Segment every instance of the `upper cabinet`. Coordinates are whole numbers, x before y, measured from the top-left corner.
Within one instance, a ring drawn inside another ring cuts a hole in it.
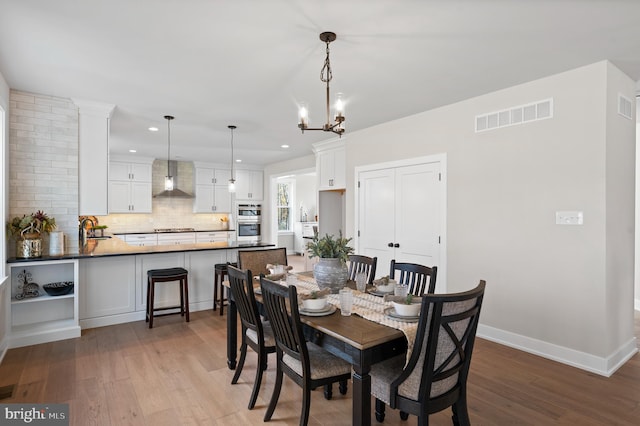
[[[236,200],[246,200],[259,201],[263,199],[263,172],[260,170],[236,170]]]
[[[195,188],[194,213],[230,213],[232,209],[231,195],[228,190],[228,182],[231,177],[231,173],[229,169],[220,168],[202,163],[195,162]]]
[[[344,140],[335,141],[319,143],[313,145],[316,156],[316,167],[318,179],[318,190],[333,190],[346,188],[346,155],[345,153]]]
[[[79,215],[106,215],[108,211],[108,171],[110,120],[115,105],[101,103],[90,101],[74,99],[74,103],[78,106],[79,118],[79,162],[78,166],[79,180]]]
[[[153,159],[144,159],[126,160],[118,158],[114,158],[109,163],[109,213],[152,213],[152,167]]]

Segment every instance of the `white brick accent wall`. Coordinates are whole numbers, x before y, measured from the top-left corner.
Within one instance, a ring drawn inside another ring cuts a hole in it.
[[[56,219],[57,229],[64,232],[66,237],[65,251],[78,251],[77,231],[78,227],[78,109],[70,99],[56,97],[11,90],[10,94],[9,147],[9,201],[8,212],[9,218],[41,210],[45,212]],[[15,256],[15,244],[9,243],[9,257]],[[48,254],[48,237],[43,240],[43,253]]]

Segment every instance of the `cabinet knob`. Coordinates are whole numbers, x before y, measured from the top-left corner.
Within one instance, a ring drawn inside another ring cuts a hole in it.
[[[393,243],[391,241],[389,244],[388,242],[388,247],[393,247]]]
[[[395,248],[399,248],[400,247],[399,243],[395,243],[394,246]]]

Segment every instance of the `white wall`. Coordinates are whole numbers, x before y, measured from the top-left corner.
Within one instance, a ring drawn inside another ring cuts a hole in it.
[[[6,212],[8,203],[8,194],[6,183],[8,180],[8,147],[9,133],[8,129],[9,125],[9,103],[10,89],[1,73],[0,75],[0,106],[4,111],[4,117],[0,114],[0,119],[4,119],[4,122],[0,125],[0,129],[4,130],[3,134],[0,134],[0,206],[0,216],[5,223],[8,219]],[[6,276],[7,240],[5,236],[5,228],[3,225],[0,229],[0,239],[2,246],[0,246],[0,361],[1,363],[8,346],[8,330],[9,322],[7,304],[10,297]]]
[[[347,236],[352,235],[354,228],[354,167],[433,154],[448,153],[448,181],[448,288],[452,291],[468,290],[481,279],[487,280],[487,292],[481,318],[481,333],[489,338],[605,375],[610,373],[636,350],[633,332],[633,255],[634,123],[618,115],[615,109],[618,91],[633,100],[635,84],[607,61],[595,64],[355,132],[346,135],[347,163]],[[474,132],[474,116],[548,98],[554,99],[554,118],[478,133]],[[555,226],[555,211],[578,210],[584,212],[584,226]]]

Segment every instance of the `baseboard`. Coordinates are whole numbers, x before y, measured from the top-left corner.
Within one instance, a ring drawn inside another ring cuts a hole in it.
[[[611,375],[638,351],[635,336],[620,347],[611,355],[605,358],[601,357],[531,338],[484,325],[479,325],[477,332],[478,337],[549,359],[607,377]]]
[[[137,311],[128,313],[112,315],[101,317],[82,319],[79,322],[82,329],[86,329],[95,328],[119,324],[137,321],[145,320],[145,311]],[[212,310],[212,300],[199,302],[189,304],[190,313],[204,310]]]

